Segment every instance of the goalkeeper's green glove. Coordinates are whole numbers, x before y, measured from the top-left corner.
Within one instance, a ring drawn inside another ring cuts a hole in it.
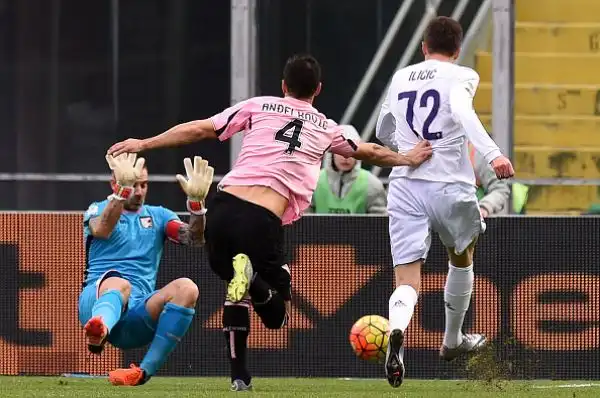
[[[187,207],[190,212],[195,215],[204,215],[207,210],[203,207],[203,203],[207,195],[213,180],[214,171],[213,167],[208,166],[208,162],[200,157],[195,155],[193,166],[190,158],[185,158],[184,162],[187,178],[179,173],[176,177],[180,184],[182,189],[187,194]]]
[[[139,158],[139,160],[134,152],[129,154],[124,154],[114,157],[111,155],[106,155],[106,160],[112,172],[113,170],[115,182],[112,187],[113,189],[113,194],[109,196],[110,200],[115,199],[121,201],[127,200],[134,193],[134,185],[141,175],[145,164],[145,158]]]

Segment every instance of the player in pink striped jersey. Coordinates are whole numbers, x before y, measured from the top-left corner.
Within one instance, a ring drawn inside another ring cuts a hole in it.
[[[403,155],[376,144],[360,142],[344,135],[344,128],[317,111],[312,105],[315,97],[321,92],[321,68],[312,55],[292,56],[286,63],[282,85],[284,97],[256,97],[241,102],[208,119],[193,121],[178,125],[160,135],[143,140],[129,139],[111,146],[109,153],[114,155],[185,144],[206,139],[226,140],[237,133],[243,132],[243,142],[240,154],[233,168],[220,183],[207,216],[205,237],[211,269],[229,284],[222,318],[232,372],[232,390],[238,391],[250,389],[250,376],[246,367],[246,347],[249,328],[249,307],[251,303],[267,329],[279,329],[285,325],[289,315],[291,292],[289,268],[286,263],[283,245],[283,226],[299,219],[309,205],[316,186],[323,156],[328,151],[385,167],[399,166],[416,167],[431,157],[431,147],[427,141],[422,141],[414,148]]]

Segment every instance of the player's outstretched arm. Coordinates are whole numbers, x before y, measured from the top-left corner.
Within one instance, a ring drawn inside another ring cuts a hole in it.
[[[514,171],[512,164],[509,159],[502,155],[498,147],[486,131],[483,125],[475,112],[471,109],[458,109],[454,114],[459,120],[464,129],[469,140],[475,148],[485,159],[487,163],[491,165],[499,179],[504,179],[513,177]]]
[[[92,236],[99,239],[108,239],[119,219],[123,209],[123,201],[111,200],[107,205],[99,216],[90,219],[89,224],[89,229]]]
[[[450,106],[453,117],[461,124],[467,137],[475,148],[485,159],[491,165],[499,179],[511,178],[514,174],[514,169],[509,159],[502,155],[501,151],[489,135],[473,108],[473,98],[478,78],[476,75],[470,81],[468,80],[456,85],[452,89],[450,95]]]
[[[212,121],[209,119],[204,119],[183,123],[175,126],[163,133],[146,139],[135,139],[131,138],[113,145],[109,148],[108,153],[114,156],[124,153],[135,153],[158,148],[179,146],[207,139],[216,139],[217,137]]]
[[[187,196],[187,207],[191,214],[189,224],[179,223],[176,231],[170,232],[167,225],[167,235],[170,239],[182,244],[193,246],[201,246],[205,243],[204,235],[206,210],[204,206],[204,202],[213,180],[214,169],[208,165],[207,161],[198,156],[195,156],[193,165],[190,158],[184,158],[184,165],[186,172],[186,177],[179,174],[176,177]]]
[[[382,146],[372,143],[360,143],[357,148],[353,156],[355,158],[377,166],[384,167],[406,166],[417,167],[427,160],[432,156],[432,151],[431,144],[427,141],[420,141],[413,149],[405,154],[400,154]]]
[[[146,160],[139,158],[134,154],[124,154],[117,157],[106,155],[107,162],[113,174],[113,181],[111,181],[113,192],[109,197],[109,202],[99,217],[92,218],[89,222],[89,228],[91,233],[95,238],[104,239],[108,239],[119,219],[123,209],[124,202],[133,194],[134,188],[134,184],[141,174]]]

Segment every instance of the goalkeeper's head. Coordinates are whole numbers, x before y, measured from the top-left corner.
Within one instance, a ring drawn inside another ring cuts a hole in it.
[[[148,170],[145,165],[141,174],[134,185],[134,190],[133,194],[125,201],[124,205],[124,209],[130,211],[138,211],[142,206],[144,204],[148,189]],[[113,172],[111,181],[111,185],[116,183],[115,177]]]

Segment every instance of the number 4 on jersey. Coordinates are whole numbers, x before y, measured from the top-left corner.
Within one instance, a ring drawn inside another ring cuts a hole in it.
[[[431,89],[424,92],[420,99],[419,104],[421,108],[428,107],[428,101],[431,97],[433,100],[432,108],[423,124],[423,138],[427,140],[436,140],[442,138],[442,132],[430,132],[429,129],[432,123],[435,119],[438,113],[440,106],[440,93],[436,90]],[[398,101],[408,99],[408,102],[406,114],[406,119],[409,126],[414,133],[419,136],[418,132],[414,129],[414,108],[417,97],[417,91],[410,91],[406,92],[403,92],[398,95]]]
[[[302,146],[302,143],[299,139],[300,133],[301,135],[303,125],[303,121],[298,119],[294,119],[288,123],[275,134],[275,140],[289,144],[285,152],[287,154],[292,155],[294,151]]]

